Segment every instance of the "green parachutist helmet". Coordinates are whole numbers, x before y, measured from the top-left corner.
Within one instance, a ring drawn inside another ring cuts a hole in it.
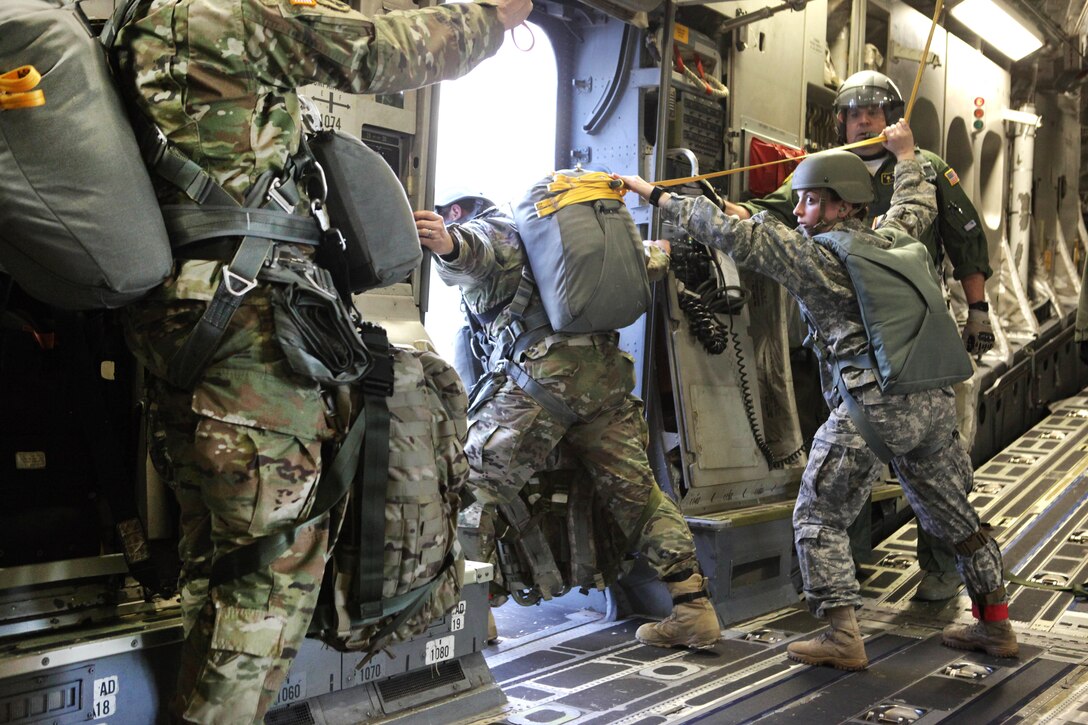
[[[808,189],[831,188],[842,200],[855,204],[870,204],[874,198],[871,177],[865,164],[857,155],[839,148],[807,156],[799,165],[793,174],[791,184],[794,192]]]

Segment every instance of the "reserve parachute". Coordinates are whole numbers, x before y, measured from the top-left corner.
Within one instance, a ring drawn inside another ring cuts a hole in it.
[[[963,346],[958,328],[945,303],[930,255],[922,243],[895,230],[883,230],[881,234],[891,238],[894,246],[885,249],[857,240],[849,233],[832,231],[816,235],[814,239],[842,261],[854,286],[869,344],[868,352],[859,358],[843,359],[834,357],[814,339],[816,352],[831,364],[837,386],[857,427],[871,448],[886,462],[893,456],[842,383],[841,370],[850,367],[873,370],[882,393],[899,395],[946,387],[970,378],[973,373],[973,366]]]
[[[555,172],[534,184],[513,211],[540,297],[552,327],[558,332],[583,333],[619,330],[636,321],[650,306],[650,290],[641,238],[623,201],[623,189],[607,174],[576,169]]]
[[[164,280],[171,268],[171,248],[148,173],[100,43],[70,3],[59,0],[5,0],[0,3],[0,157],[0,188],[5,202],[0,207],[0,267],[32,296],[65,310],[116,307],[137,299]],[[40,81],[27,88],[39,73]]]

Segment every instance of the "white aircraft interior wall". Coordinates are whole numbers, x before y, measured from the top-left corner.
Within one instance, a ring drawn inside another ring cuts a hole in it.
[[[1078,275],[1069,273],[1073,256],[1061,259],[1059,245],[1064,244],[1066,254],[1071,256],[1078,240],[1078,222],[1081,207],[1079,183],[1080,167],[1081,125],[1078,120],[1078,99],[1073,95],[1052,93],[1039,93],[1036,97],[1036,112],[1043,120],[1036,133],[1034,177],[1034,204],[1036,210],[1052,210],[1057,213],[1038,214],[1031,233],[1042,241],[1038,254],[1042,272],[1050,282],[1060,301],[1061,306],[1069,310],[1075,309],[1079,292]]]
[[[730,50],[729,69],[730,86],[729,113],[731,130],[742,132],[741,143],[747,143],[747,132],[754,133],[773,141],[796,147],[801,146],[804,124],[804,81],[802,74],[785,70],[802,68],[808,43],[806,14],[821,12],[821,7],[809,7],[803,12],[783,12],[751,24],[734,32],[734,38],[745,39],[742,50],[735,41]],[[711,3],[706,6],[730,19],[739,11],[752,12],[767,6],[764,0],[745,0],[741,2]],[[737,158],[744,157],[743,146],[738,148]],[[824,28],[825,22],[815,24]],[[826,4],[822,12],[826,18]]]
[[[1006,191],[1004,183],[1005,151],[1005,131],[1001,111],[1008,107],[1010,99],[1010,80],[1008,72],[956,36],[947,34],[947,67],[945,93],[945,159],[955,170],[963,187],[980,213],[989,244],[991,259],[996,259],[1000,241],[1005,233],[1005,209]],[[982,108],[983,129],[979,130],[973,128],[975,108]],[[975,105],[975,98],[984,99],[981,107]]]

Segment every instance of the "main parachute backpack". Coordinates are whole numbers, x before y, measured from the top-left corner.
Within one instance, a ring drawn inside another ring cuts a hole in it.
[[[612,331],[632,324],[649,308],[650,290],[641,238],[623,201],[623,192],[607,174],[576,169],[556,172],[533,185],[522,200],[514,206],[514,216],[545,311],[553,330],[572,333]]]
[[[63,309],[88,309],[119,306],[141,297],[164,279],[171,269],[171,249],[151,181],[109,69],[103,47],[69,3],[58,0],[3,0],[0,4],[0,187],[5,201],[0,206],[0,266],[34,297]]]

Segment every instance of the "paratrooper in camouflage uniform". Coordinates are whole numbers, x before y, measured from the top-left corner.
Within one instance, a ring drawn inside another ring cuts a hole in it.
[[[980,355],[992,349],[994,337],[985,296],[985,280],[992,275],[986,238],[979,215],[964,189],[954,169],[933,152],[916,148],[914,152],[937,196],[937,215],[933,221],[919,228],[914,236],[924,243],[939,271],[946,253],[952,264],[952,275],[961,285],[969,309],[962,336],[968,353]],[[848,77],[840,87],[833,105],[838,121],[839,144],[854,143],[875,137],[881,129],[902,118],[905,104],[898,88],[886,75],[875,71],[861,71]],[[917,543],[918,562],[924,573],[915,595],[919,599],[933,601],[948,599],[959,590],[961,583],[955,570],[955,554],[919,527]],[[866,162],[870,172],[874,199],[868,207],[867,221],[873,222],[886,213],[893,201],[896,158],[879,145],[874,144],[850,150]],[[736,204],[727,203],[727,210],[743,219],[760,212],[767,212],[788,225],[793,223],[794,192],[791,179],[787,179],[779,188],[765,197]],[[970,382],[954,386],[962,407],[959,428],[969,450],[976,430],[974,398],[968,397]],[[867,507],[851,527],[851,536],[857,557],[870,549],[870,519]]]
[[[126,326],[131,347],[150,373],[153,457],[180,503],[181,586],[185,636],[173,716],[185,722],[220,723],[260,722],[275,697],[307,630],[323,574],[330,541],[330,516],[299,532],[290,548],[267,567],[209,588],[212,561],[251,542],[305,521],[322,467],[322,446],[344,433],[346,412],[330,390],[291,371],[275,338],[268,284],[261,284],[244,299],[212,359],[192,390],[167,383],[169,362],[202,315],[220,282],[224,260],[213,257],[178,262],[173,275],[153,295],[130,308]],[[396,92],[456,77],[498,50],[506,27],[518,25],[532,8],[528,0],[457,4],[366,18],[338,0],[152,0],[122,30],[117,44],[123,58],[121,84],[142,114],[151,120],[174,146],[203,169],[231,196],[240,202],[264,171],[280,172],[299,145],[301,127],[296,87],[317,82],[354,94]],[[163,203],[189,203],[182,195],[162,190]],[[308,251],[294,248],[293,253],[306,259]]]
[[[528,347],[519,363],[529,375],[566,404],[581,420],[570,425],[561,421],[509,376],[501,375],[491,396],[471,410],[467,453],[471,468],[469,487],[491,517],[495,507],[516,497],[532,475],[545,467],[546,458],[561,443],[570,448],[585,467],[623,534],[667,585],[674,600],[673,614],[662,623],[642,625],[636,635],[645,643],[664,646],[683,645],[701,648],[712,646],[720,638],[720,627],[696,560],[692,534],[675,503],[659,491],[646,455],[648,434],[641,403],[631,392],[634,385],[634,359],[618,347],[618,332],[611,331],[592,334],[553,333]],[[527,257],[512,216],[494,207],[466,223],[447,226],[440,215],[426,211],[415,212],[422,243],[437,254],[439,274],[447,284],[460,286],[466,307],[483,321],[487,339],[501,341],[512,323],[508,306],[520,284]],[[661,249],[651,245],[647,262],[650,279],[660,278],[667,271],[668,259]],[[642,517],[651,499],[661,502],[647,520]],[[534,293],[527,317],[540,297]]]
[[[943,633],[946,644],[1008,657],[1017,654],[1016,639],[1009,626],[1000,552],[996,543],[980,530],[980,520],[965,496],[972,476],[970,461],[956,433],[954,394],[950,387],[903,395],[883,395],[871,369],[844,368],[842,380],[894,455],[891,463],[920,522],[928,532],[956,549],[958,567],[981,621],[971,627],[952,625]],[[695,238],[729,254],[738,264],[776,280],[796,298],[810,324],[810,334],[819,334],[835,359],[847,360],[865,353],[869,344],[850,277],[838,257],[809,236],[818,231],[843,230],[884,249],[893,243],[856,217],[872,197],[866,169],[858,158],[846,151],[830,151],[807,158],[795,175],[800,176],[806,164],[822,163],[833,154],[853,172],[852,184],[866,190],[860,199],[847,199],[836,183],[802,187],[802,197],[794,212],[802,227],[794,230],[765,212],[743,222],[722,212],[705,198],[685,198],[665,193],[657,199],[664,219],[677,223]],[[862,437],[833,386],[831,369],[825,364],[821,379],[832,414],[816,433],[794,512],[795,538],[808,604],[814,614],[831,619],[831,630],[816,640],[789,645],[790,657],[806,663],[855,670],[868,665],[854,613],[861,601],[846,529],[865,502],[883,465]],[[880,227],[911,234],[931,223],[936,210],[935,195],[912,152],[914,140],[903,122],[884,131],[898,158],[893,201]],[[648,199],[654,188],[639,177],[621,177],[631,190]],[[820,194],[819,208],[803,213],[809,193]],[[838,216],[825,209],[825,205],[838,204]],[[827,183],[826,172],[813,173]],[[842,198],[831,198],[825,187]]]

